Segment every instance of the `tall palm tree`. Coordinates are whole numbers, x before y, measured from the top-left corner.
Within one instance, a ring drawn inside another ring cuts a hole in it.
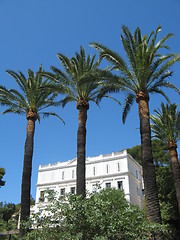
[[[65,90],[66,94],[62,102],[63,107],[70,102],[77,102],[76,107],[79,112],[79,116],[78,117],[79,123],[77,135],[77,169],[76,173],[77,177],[76,186],[78,196],[79,195],[85,196],[86,187],[85,184],[85,170],[86,148],[86,130],[87,112],[89,109],[89,102],[91,101],[98,104],[97,100],[97,96],[100,92],[104,86],[99,84],[100,81],[108,75],[110,75],[107,71],[98,69],[100,62],[95,60],[96,56],[95,54],[91,59],[91,55],[86,56],[85,50],[81,45],[80,49],[80,53],[76,52],[75,57],[69,58],[62,54],[58,53],[57,55],[64,69],[64,73],[59,69],[55,67],[51,67],[52,73],[43,73],[43,77],[44,75],[56,83],[57,87],[63,85]]]
[[[40,117],[41,113],[45,118],[51,115],[57,117],[62,120],[59,115],[54,112],[44,112],[44,109],[55,106],[59,106],[59,102],[55,100],[56,94],[52,90],[51,86],[48,82],[48,80],[44,80],[43,77],[36,74],[31,70],[29,68],[28,73],[28,78],[25,77],[22,72],[17,73],[10,70],[6,71],[14,78],[19,87],[20,91],[13,89],[8,90],[5,86],[0,86],[0,103],[3,105],[9,107],[2,114],[10,113],[25,114],[27,121],[27,128],[25,145],[24,154],[24,159],[22,180],[21,191],[21,221],[27,220],[30,214],[30,199],[31,177],[32,166],[33,148],[34,140],[35,124],[36,120],[40,121]],[[42,67],[40,67],[38,72],[42,72]]]
[[[171,160],[172,164],[173,176],[175,185],[176,193],[177,200],[179,209],[179,215],[180,213],[180,167],[178,159],[177,148],[177,143],[179,139],[180,141],[180,112],[176,110],[178,109],[176,104],[170,104],[170,105],[161,103],[161,109],[155,110],[156,115],[151,115],[151,119],[153,123],[151,124],[152,132],[154,133],[154,137],[159,139],[164,142],[167,146],[170,152]]]
[[[123,122],[125,122],[126,116],[135,100],[138,104],[140,123],[141,145],[143,174],[144,181],[147,216],[153,222],[161,222],[161,218],[156,183],[155,171],[153,161],[151,142],[151,135],[149,109],[149,93],[155,93],[160,94],[167,99],[168,98],[162,89],[164,87],[173,89],[179,93],[178,89],[172,84],[165,80],[172,75],[172,71],[168,69],[176,62],[180,60],[180,55],[169,54],[165,55],[161,54],[163,49],[168,49],[168,45],[165,45],[166,40],[173,36],[173,34],[168,34],[156,43],[158,33],[161,29],[160,25],[156,31],[151,33],[149,37],[146,35],[142,36],[139,27],[136,28],[134,36],[126,26],[122,26],[122,33],[121,38],[125,52],[129,61],[128,66],[124,59],[117,53],[103,45],[96,42],[91,43],[90,45],[97,49],[100,53],[100,59],[105,59],[112,63],[112,70],[116,70],[120,72],[119,79],[111,83],[115,87],[107,89],[107,92],[111,92],[118,91],[119,87],[119,81],[122,84],[123,79],[126,93],[126,97],[123,112]]]

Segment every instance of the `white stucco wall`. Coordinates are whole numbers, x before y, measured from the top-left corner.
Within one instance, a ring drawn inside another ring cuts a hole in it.
[[[142,191],[142,170],[140,165],[136,163],[134,159],[129,155],[128,155],[126,150],[123,151],[109,154],[101,155],[94,157],[88,157],[86,160],[86,188],[89,192],[93,192],[95,189],[95,185],[98,184],[102,188],[106,188],[108,183],[113,187],[117,189],[118,185],[118,182],[122,181],[123,186],[123,190],[125,194],[127,200],[134,204],[141,206],[142,204],[142,195],[138,197],[137,191],[137,187]],[[58,162],[54,164],[50,164],[42,166],[39,166],[37,186],[36,199],[36,205],[40,204],[39,203],[40,192],[46,190],[47,188],[55,190],[59,194],[61,193],[61,189],[65,189],[66,194],[71,191],[71,188],[76,186],[76,159],[65,162]],[[72,171],[74,171],[74,178],[72,172]],[[138,179],[136,177],[138,171]]]

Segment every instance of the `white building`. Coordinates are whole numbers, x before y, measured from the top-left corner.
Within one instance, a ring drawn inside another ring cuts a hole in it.
[[[88,157],[86,160],[86,189],[90,192],[98,191],[98,188],[108,188],[113,187],[117,189],[121,189],[124,191],[126,199],[131,203],[142,207],[143,203],[142,184],[142,168],[125,150],[120,152],[114,152],[110,154],[102,154],[98,156],[94,157]],[[38,176],[36,198],[36,203],[33,212],[38,210],[38,208],[45,204],[47,201],[46,197],[44,197],[44,193],[47,189],[56,191],[60,196],[70,192],[72,193],[76,193],[76,168],[77,160],[73,159],[66,162],[58,162],[54,164],[43,165],[39,165]]]

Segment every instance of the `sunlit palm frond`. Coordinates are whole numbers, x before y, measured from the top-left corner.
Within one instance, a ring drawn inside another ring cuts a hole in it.
[[[151,93],[155,93],[161,95],[165,98],[168,103],[170,103],[170,99],[169,98],[165,93],[165,92],[160,89],[156,87],[156,89],[153,85],[152,89],[151,87],[148,92]]]
[[[38,114],[42,114],[43,115],[43,119],[44,118],[51,116],[54,116],[61,120],[65,125],[65,122],[64,121],[57,113],[53,112],[41,112]]]
[[[36,112],[38,116],[40,110],[45,109],[51,107],[55,107],[60,105],[59,101],[56,100],[57,94],[58,94],[56,88],[49,82],[47,78],[45,80],[43,75],[40,74],[45,72],[42,71],[42,66],[41,66],[38,73],[36,74],[30,69],[28,69],[28,78],[25,77],[21,72],[17,73],[13,71],[9,70],[7,71],[13,78],[17,82],[20,89],[20,91],[17,89],[9,89],[9,90],[2,86],[0,86],[0,101],[1,105],[8,107],[3,113],[16,113],[20,114],[23,113],[27,113],[30,109]]]
[[[2,114],[12,113],[23,114],[24,114],[27,112],[22,110],[22,109],[9,108],[2,112]]]
[[[25,92],[26,88],[26,80],[24,75],[20,72],[19,73],[19,74],[11,70],[7,70],[6,72],[14,78],[21,90]]]
[[[152,76],[152,81],[153,83],[154,79],[160,78],[158,77],[162,75],[168,70],[169,70],[170,67],[177,62],[180,61],[180,54],[178,54],[176,55],[169,60],[158,69]]]
[[[161,31],[161,26],[157,27],[156,31],[152,31],[149,36],[147,35],[142,36],[141,30],[138,26],[136,29],[134,35],[131,32],[128,27],[122,25],[122,31],[121,38],[123,46],[128,58],[130,66],[128,66],[120,55],[106,47],[105,45],[94,42],[89,45],[99,51],[100,59],[105,59],[112,64],[112,70],[117,70],[121,77],[125,77],[124,86],[126,93],[134,93],[135,95],[141,91],[144,92],[162,94],[168,101],[169,99],[163,91],[162,89],[163,87],[172,89],[179,93],[179,91],[172,83],[168,83],[166,79],[172,76],[173,72],[170,68],[177,62],[180,61],[180,55],[178,54],[176,55],[171,53],[164,55],[162,52],[163,49],[167,50],[170,48],[165,42],[174,35],[171,32],[162,38],[157,42],[158,33]],[[113,85],[112,92],[116,91]],[[118,90],[118,83],[117,88]]]
[[[126,97],[125,102],[125,106],[124,104],[122,119],[122,120],[124,124],[128,113],[130,110],[130,108],[133,104],[135,99],[135,95],[132,93],[131,93]]]
[[[62,66],[65,68],[67,73],[70,73],[71,71],[71,63],[69,58],[64,55],[60,53],[58,53],[57,56],[61,62]]]
[[[68,104],[69,102],[78,101],[78,97],[77,99],[76,97],[71,95],[67,95],[67,96],[63,98],[60,102],[63,108],[64,106],[65,108],[66,104]]]

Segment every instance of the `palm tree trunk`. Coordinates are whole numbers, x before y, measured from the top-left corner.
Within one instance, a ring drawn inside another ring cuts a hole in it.
[[[27,132],[25,145],[24,156],[23,173],[22,177],[21,194],[21,215],[20,219],[21,223],[23,221],[29,220],[28,219],[30,215],[30,199],[31,179],[32,166],[33,148],[34,136],[35,128],[35,124],[36,118],[34,117],[27,117],[28,122],[27,125]],[[23,233],[22,226],[20,235],[24,234]]]
[[[76,184],[77,192],[78,195],[82,195],[83,199],[85,197],[86,189],[85,167],[86,153],[86,128],[87,114],[87,110],[89,110],[85,107],[80,105],[78,105],[79,114],[78,121],[79,119],[79,123],[77,135],[77,176],[77,180]]]
[[[177,145],[175,145],[169,148],[170,152],[171,160],[172,164],[173,176],[175,187],[177,200],[178,204],[179,214],[180,216],[180,168],[178,160],[177,147]]]
[[[141,93],[137,96],[136,100],[138,103],[139,111],[140,125],[141,143],[142,165],[143,170],[143,174],[145,193],[146,208],[147,214],[148,219],[153,222],[157,223],[161,223],[161,219],[160,208],[158,198],[158,193],[156,181],[155,170],[155,166],[154,166],[152,153],[151,138],[150,120],[149,111],[149,107],[148,100],[149,102],[149,97],[147,93]]]

